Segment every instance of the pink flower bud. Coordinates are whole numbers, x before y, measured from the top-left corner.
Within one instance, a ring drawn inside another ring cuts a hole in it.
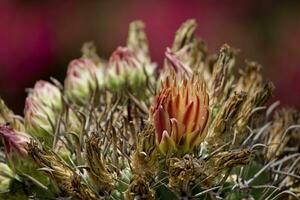
[[[27,155],[27,151],[26,148],[27,144],[30,140],[30,136],[28,134],[21,132],[15,130],[8,126],[4,125],[0,125],[0,135],[3,139],[5,146],[6,151],[9,155],[10,154],[13,152],[14,152],[20,155]]]
[[[33,89],[29,94],[26,100],[24,112],[25,123],[25,130],[32,135],[41,138],[46,141],[51,142],[49,136],[53,134],[54,130],[53,131],[53,126],[55,126],[58,117],[62,111],[63,104],[62,103],[62,96],[60,91],[57,87],[52,84],[45,81],[39,80],[35,85]]]
[[[136,55],[126,47],[118,47],[113,53],[109,59],[108,68],[107,73],[108,71],[108,87],[112,89],[118,89],[123,88],[125,84],[130,86],[131,87],[137,87],[143,85],[146,79],[146,76],[144,71],[142,62],[138,59]]]
[[[55,125],[57,118],[59,113],[55,112],[52,108],[44,105],[39,101],[30,96],[26,98],[24,113],[25,121],[25,128],[27,132],[41,139],[48,140],[47,138],[48,136],[53,134],[54,131],[52,125]]]
[[[101,86],[103,81],[103,74],[102,70],[95,65],[91,60],[83,58],[79,58],[81,59],[76,59],[70,62],[69,66],[68,67],[66,78],[64,84],[65,82],[65,93],[68,98],[71,102],[74,102],[83,104],[89,100],[92,94],[98,86]]]
[[[39,80],[41,81],[37,81],[34,87],[32,92],[29,96],[37,102],[39,102],[45,106],[60,112],[62,109],[62,99],[60,90],[55,86],[45,81]]]

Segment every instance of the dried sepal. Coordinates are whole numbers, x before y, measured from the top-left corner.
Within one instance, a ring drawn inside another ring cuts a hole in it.
[[[77,174],[75,170],[68,165],[53,152],[40,147],[36,142],[32,141],[28,145],[27,150],[29,155],[35,162],[46,174],[48,176],[53,180],[54,180],[60,190],[65,193],[72,197],[74,197],[83,200],[96,200],[97,196],[84,182],[82,177],[78,174]]]
[[[261,66],[255,62],[247,62],[247,66],[246,69],[240,71],[240,76],[238,80],[234,89],[235,92],[247,92],[247,99],[243,104],[241,110],[244,112],[240,112],[238,116],[238,121],[235,125],[235,131],[240,133],[240,138],[236,138],[240,141],[238,143],[242,141],[247,135],[246,127],[252,119],[254,119],[253,115],[253,111],[257,108],[265,105],[271,96],[274,88],[273,84],[270,82],[264,82],[262,78],[261,70]]]
[[[295,128],[288,130],[291,126],[300,126],[300,114],[298,111],[291,108],[282,108],[275,113],[274,118],[271,125],[268,130],[268,135],[267,142],[269,146],[267,150],[266,157],[267,159],[271,159],[275,157],[280,157],[285,153],[287,154],[289,151],[285,149],[287,148],[291,148],[293,147],[295,152],[299,151],[300,143],[299,145],[300,139],[300,128],[295,127]]]
[[[164,68],[165,72],[161,72],[162,74],[164,73],[168,73],[168,72],[170,69],[174,71],[177,76],[182,77],[192,78],[191,77],[193,73],[192,70],[189,65],[186,64],[177,58],[175,54],[171,52],[171,51],[168,47],[167,50],[165,53],[166,58],[164,62]]]
[[[153,127],[149,126],[143,132],[139,134],[137,144],[136,150],[135,151],[132,155],[132,160],[131,158],[133,168],[133,172],[136,174],[141,174],[153,176],[158,172],[159,168],[158,155],[157,156],[158,153],[155,142],[155,131]]]
[[[216,184],[225,176],[225,172],[235,167],[239,166],[243,166],[248,164],[254,152],[250,149],[242,149],[240,150],[236,150],[224,151],[216,154],[209,158],[205,163],[203,171],[206,176],[205,181],[202,181],[205,187],[211,187]]]
[[[101,197],[98,195],[96,195],[94,191],[89,188],[83,180],[81,176],[77,175],[75,175],[72,180],[71,185],[72,183],[72,187],[73,193],[74,193],[76,198],[82,200],[103,200],[106,198]]]
[[[127,45],[128,49],[129,49],[136,54],[139,59],[149,64],[151,59],[150,58],[149,52],[148,41],[145,31],[144,32],[145,27],[144,23],[141,21],[137,20],[130,23],[129,28],[127,43]]]
[[[271,82],[267,82],[269,83],[265,83],[262,87],[256,89],[256,91],[247,95],[247,99],[246,100],[241,107],[241,112],[239,112],[237,118],[238,120],[234,127],[235,131],[240,134],[237,138],[237,144],[238,144],[246,138],[248,134],[247,129],[247,124],[254,118],[256,113],[252,112],[258,107],[264,106],[271,96],[274,88],[273,84]]]
[[[167,163],[168,175],[168,187],[173,191],[179,195],[182,196],[189,196],[191,191],[189,189],[190,184],[192,184],[197,178],[201,178],[199,177],[204,174],[204,168],[205,162],[202,160],[196,159],[190,156],[191,155],[187,155],[182,158],[172,158],[168,159]]]
[[[244,149],[240,150],[234,150],[221,152],[212,157],[209,161],[214,163],[212,165],[216,171],[214,172],[217,172],[225,169],[229,169],[237,166],[244,165],[248,164],[253,153],[253,151],[249,149]]]
[[[86,144],[86,152],[87,170],[89,175],[92,179],[95,184],[96,189],[97,188],[98,192],[107,195],[107,196],[111,194],[115,187],[114,186],[114,182],[113,175],[107,164],[103,155],[101,151],[101,142],[100,138],[95,135],[92,135],[91,137],[87,139]]]
[[[213,120],[209,127],[208,134],[207,138],[206,139],[208,149],[212,150],[217,148],[229,142],[233,140],[234,136],[234,131],[233,127],[235,123],[236,123],[238,118],[237,117],[242,110],[241,109],[242,104],[246,101],[247,95],[244,93],[236,93],[236,94],[232,96],[223,104],[221,108],[215,108],[215,110],[213,110]]]
[[[147,177],[143,175],[135,175],[132,179],[127,190],[125,191],[124,196],[125,200],[134,200],[138,199],[143,200],[154,200],[155,198],[155,192],[151,187]]]
[[[90,60],[98,66],[103,68],[106,63],[106,61],[100,58],[97,53],[97,49],[95,43],[93,42],[85,42],[82,47],[81,50],[82,54],[82,58],[84,59],[88,59]]]
[[[239,92],[243,91],[244,92],[248,92],[249,94],[253,94],[258,88],[262,87],[263,83],[263,80],[261,70],[262,66],[257,63],[252,61],[252,62],[247,61],[246,63],[247,65],[245,69],[239,71],[240,75],[240,76],[236,84],[235,91]]]
[[[224,96],[227,97],[226,93],[228,93],[228,91],[224,91],[225,87],[226,89],[230,88],[226,85],[229,84],[233,84],[228,80],[232,80],[231,75],[232,69],[235,63],[235,59],[236,51],[226,44],[224,45],[223,45],[221,49],[217,60],[214,64],[213,69],[211,80],[209,89],[210,88],[211,104],[213,105],[218,104],[222,104],[225,99],[226,101],[226,97],[224,100]]]
[[[183,48],[186,45],[193,42],[195,36],[194,36],[197,25],[196,21],[194,19],[190,19],[186,21],[185,21],[176,32],[172,48],[172,51],[176,52]]]
[[[196,20],[191,19],[183,23],[181,27],[177,30],[172,47],[173,48],[167,48],[165,61],[164,68],[165,69],[169,68],[170,66],[176,69],[183,69],[189,73],[188,75],[191,76],[193,70],[203,73],[204,63],[206,55],[206,47],[203,41],[199,39],[195,36],[195,32],[197,25]]]

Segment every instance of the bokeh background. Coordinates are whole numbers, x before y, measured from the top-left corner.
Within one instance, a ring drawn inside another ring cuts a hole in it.
[[[162,63],[165,48],[171,45],[176,30],[182,22],[189,18],[195,18],[199,24],[198,33],[206,42],[210,52],[218,51],[222,44],[226,43],[241,50],[239,57],[242,61],[246,59],[259,61],[264,67],[264,75],[275,83],[276,90],[273,100],[281,99],[282,105],[288,105],[300,108],[300,1],[242,0],[227,0],[223,1],[217,0],[202,1],[198,0],[123,0],[117,1],[111,0],[107,1],[51,0],[0,0],[0,95],[15,112],[22,114],[26,93],[24,88],[33,87],[35,81],[41,79],[49,80],[48,76],[53,76],[62,82],[69,60],[80,56],[80,49],[83,42],[88,41],[94,41],[97,45],[99,54],[104,58],[108,58],[112,51],[119,45],[125,45],[129,21],[140,19],[145,22],[153,60]]]

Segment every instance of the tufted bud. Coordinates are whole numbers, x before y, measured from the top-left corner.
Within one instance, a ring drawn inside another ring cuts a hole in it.
[[[175,76],[168,76],[164,84],[162,85],[161,90],[157,95],[150,111],[152,120],[156,131],[156,141],[160,150],[164,155],[168,152],[178,150],[185,153],[191,150],[196,145],[201,143],[206,135],[206,126],[209,115],[209,98],[207,93],[205,84],[196,76],[189,80],[183,78],[183,80],[178,83]]]
[[[61,112],[62,108],[62,98],[60,90],[57,87],[50,83],[42,80],[38,81],[37,81],[32,91],[29,95],[34,101],[38,102],[44,106],[48,107],[56,111]]]
[[[65,93],[69,100],[74,103],[84,104],[88,101],[95,90],[96,90],[97,86],[101,86],[102,84],[103,78],[103,74],[102,69],[97,67],[91,60],[83,58],[79,59],[76,59],[70,62],[69,66],[68,67],[66,78],[64,83],[65,89]]]
[[[27,155],[27,151],[26,149],[28,141],[29,143],[30,137],[28,134],[18,131],[17,131],[6,125],[0,125],[0,137],[2,137],[4,142],[6,153],[10,155],[10,154],[14,152],[20,155]]]
[[[24,113],[25,119],[25,127],[26,131],[32,135],[44,140],[50,135],[52,135],[54,131],[52,126],[56,121],[56,114],[58,113],[54,112],[51,108],[45,106],[30,96],[26,98]]]
[[[146,79],[146,75],[144,71],[144,68],[142,63],[135,54],[126,47],[118,47],[116,50],[111,56],[109,60],[108,67],[108,86],[110,89],[117,90],[124,88],[125,85],[128,86],[134,90],[135,89],[145,84]]]
[[[62,112],[62,98],[59,89],[55,86],[47,82],[43,81],[38,81],[35,85],[32,91],[31,91],[26,99],[24,112],[25,124],[25,131],[33,135],[48,142],[52,142],[46,138],[54,133],[54,128],[58,119],[59,114]]]

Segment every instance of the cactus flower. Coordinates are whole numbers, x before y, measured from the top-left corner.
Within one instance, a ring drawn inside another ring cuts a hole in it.
[[[206,135],[206,126],[209,115],[209,100],[205,84],[196,76],[189,80],[185,78],[181,81],[177,81],[175,75],[167,77],[165,82],[162,86],[160,91],[157,95],[154,103],[150,110],[151,117],[156,131],[156,143],[163,154],[177,150],[183,153],[186,153],[193,149],[194,146],[200,144],[204,139]]]
[[[83,58],[79,58],[81,59],[76,59],[70,62],[70,63],[68,67],[66,78],[64,83],[65,85],[65,93],[68,98],[71,102],[79,103],[80,104],[84,104],[88,101],[95,90],[96,90],[97,86],[101,86],[103,75],[102,70],[95,65],[91,60]]]
[[[0,125],[0,135],[3,139],[5,145],[6,153],[10,154],[10,153],[14,152],[20,155],[27,155],[27,153],[26,146],[30,139],[30,137],[28,134],[18,131],[17,131],[6,125]]]
[[[107,72],[108,72],[108,87],[113,90],[117,89],[122,89],[122,86],[126,85],[131,87],[131,88],[135,89],[139,87],[145,83],[146,77],[143,67],[142,63],[135,54],[126,47],[118,47],[116,50],[111,56],[109,60]]]
[[[41,81],[37,81],[35,85],[31,94],[30,95],[34,100],[39,102],[48,107],[52,109],[60,112],[62,109],[62,100],[61,93],[57,87],[45,81],[39,80]]]

